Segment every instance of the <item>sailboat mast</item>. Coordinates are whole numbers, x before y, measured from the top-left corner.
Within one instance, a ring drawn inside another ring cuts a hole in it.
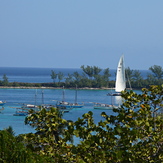
[[[129,76],[126,70],[126,76],[129,86],[130,90],[132,90],[131,83],[129,79]]]
[[[75,96],[75,105],[77,102],[77,86],[76,84]]]
[[[44,104],[44,91],[42,89],[42,104]]]
[[[36,88],[35,97],[35,105],[37,105],[37,90]]]
[[[64,86],[63,87],[63,97],[62,101],[64,102],[65,101],[65,97]]]

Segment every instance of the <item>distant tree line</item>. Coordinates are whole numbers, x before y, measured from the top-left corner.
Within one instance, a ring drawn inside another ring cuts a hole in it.
[[[51,78],[56,86],[62,86],[64,83],[65,87],[75,87],[75,85],[79,85],[77,86],[81,88],[83,87],[94,88],[104,88],[102,87],[109,88],[114,88],[115,86],[115,80],[110,80],[111,74],[110,75],[110,70],[111,69],[107,68],[103,70],[100,68],[96,66],[87,66],[81,65],[82,73],[81,75],[79,72],[74,72],[73,74],[69,74],[65,77],[60,71],[58,74],[53,70],[52,69]],[[151,73],[148,74],[146,78],[143,78],[141,72],[138,70],[133,70],[128,67],[125,70],[126,76],[126,80],[127,88],[131,88],[130,87],[138,89],[145,88],[143,87],[149,88],[150,85],[161,85],[163,82],[163,70],[161,66],[155,65],[153,67],[152,65],[149,69]]]
[[[81,65],[82,73],[80,73],[76,71],[72,74],[69,73],[65,75],[61,72],[56,73],[54,70],[51,70],[51,74],[50,76],[53,81],[54,82],[48,83],[34,83],[14,82],[9,82],[7,77],[5,73],[2,80],[0,80],[0,86],[8,86],[17,87],[21,86],[28,87],[60,87],[65,86],[65,88],[72,88],[78,86],[78,88],[82,88],[86,87],[91,88],[114,88],[115,86],[115,80],[110,80],[111,75],[110,72],[110,68],[102,69],[96,66],[87,66]],[[131,67],[127,67],[125,71],[126,73],[126,82],[127,88],[133,87],[132,88],[134,89],[149,88],[150,85],[161,85],[163,82],[163,70],[161,66],[155,65],[149,68],[149,69],[151,73],[148,74],[146,78],[143,78],[141,72],[138,70],[133,70],[129,68]]]
[[[147,78],[143,79],[143,78],[140,71],[138,70],[132,70],[128,67],[125,72],[126,72],[127,87],[129,88],[130,86],[129,84],[131,83],[132,88],[140,89],[143,88],[149,88],[150,85],[159,85],[163,84],[163,70],[161,66],[155,65],[153,67],[152,65],[149,69],[151,73],[148,73]]]

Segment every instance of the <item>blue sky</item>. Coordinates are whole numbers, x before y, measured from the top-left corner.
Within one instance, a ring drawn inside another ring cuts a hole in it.
[[[30,67],[65,68],[80,68],[81,65],[97,66],[101,68],[105,68],[116,69],[120,56],[124,53],[126,67],[130,67],[132,69],[147,70],[151,66],[156,65],[163,66],[163,1],[159,0],[155,1],[151,0],[138,1],[124,0],[49,0],[0,0],[0,59],[1,57],[0,67]]]

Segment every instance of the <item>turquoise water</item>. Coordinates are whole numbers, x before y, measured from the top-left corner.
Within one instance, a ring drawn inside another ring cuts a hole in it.
[[[25,117],[23,116],[13,116],[14,112],[15,114],[16,108],[14,107],[19,107],[24,103],[29,104],[33,104],[37,103],[37,105],[42,104],[42,101],[46,104],[55,104],[57,99],[58,100],[62,100],[62,89],[39,89],[36,91],[35,89],[0,89],[0,100],[5,100],[8,102],[4,105],[5,109],[0,114],[0,130],[9,127],[7,126],[12,126],[14,130],[16,135],[23,133],[27,133],[35,131],[31,127],[24,124]],[[110,97],[106,95],[110,90],[78,90],[78,102],[84,102],[85,106],[82,108],[76,109],[72,109],[69,113],[65,113],[63,117],[64,118],[68,120],[72,120],[75,121],[85,113],[89,112],[87,111],[92,111],[94,116],[94,119],[96,123],[100,121],[102,119],[100,115],[102,113],[101,112],[105,111],[108,115],[115,114],[110,110],[97,110],[93,109],[93,102],[106,103],[111,104],[111,99]],[[72,102],[74,102],[75,98],[75,90],[67,89],[65,91],[65,101]],[[117,103],[116,99],[114,99],[114,103]],[[43,92],[43,96],[44,98],[42,99],[42,90]],[[36,95],[35,97],[36,93],[37,92],[37,97]]]

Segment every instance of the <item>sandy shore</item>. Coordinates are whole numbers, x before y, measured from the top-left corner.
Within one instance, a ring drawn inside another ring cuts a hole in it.
[[[63,87],[23,87],[25,86],[14,87],[4,86],[0,86],[0,89],[63,89]],[[77,89],[84,90],[106,90],[115,89],[113,88],[104,88],[106,87],[100,88],[94,88],[82,87],[84,88],[79,88]],[[76,89],[74,88],[64,88],[67,89]]]

